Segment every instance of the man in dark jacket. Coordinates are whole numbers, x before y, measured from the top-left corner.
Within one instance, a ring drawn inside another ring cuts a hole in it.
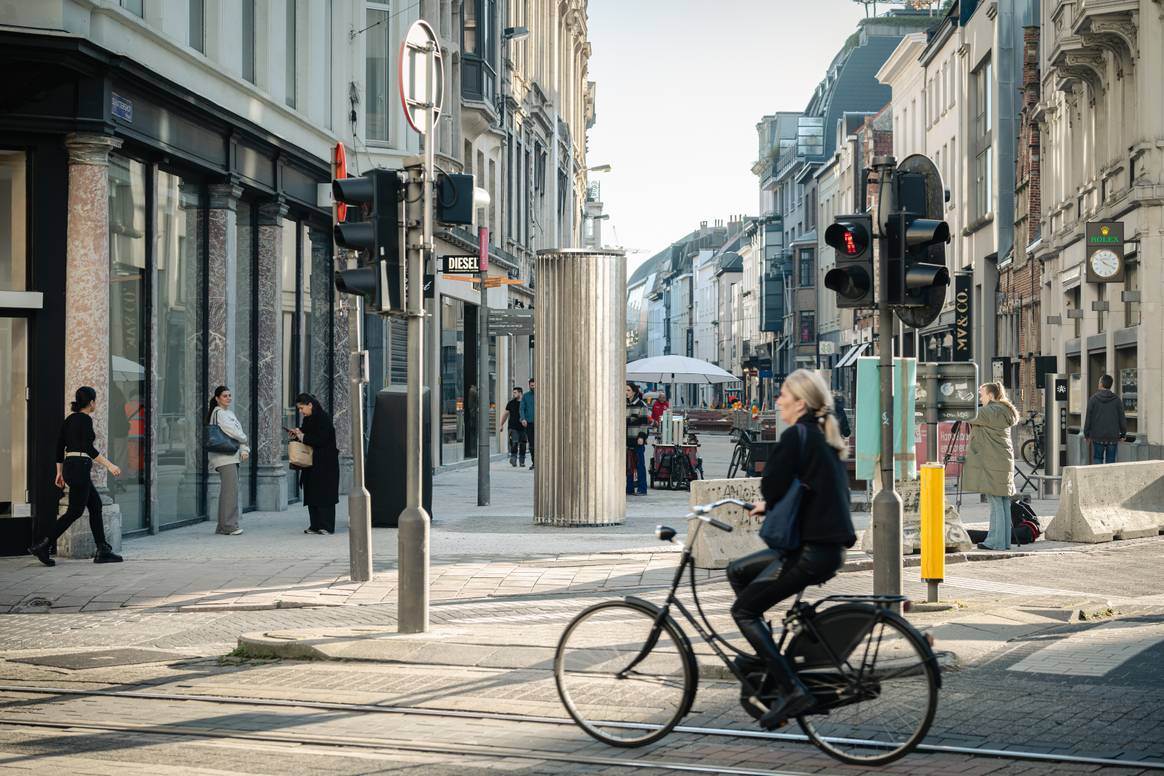
[[[1111,389],[1114,382],[1112,375],[1104,374],[1099,380],[1099,390],[1088,399],[1083,435],[1092,445],[1093,464],[1115,463],[1118,442],[1127,434],[1127,421],[1122,401]]]

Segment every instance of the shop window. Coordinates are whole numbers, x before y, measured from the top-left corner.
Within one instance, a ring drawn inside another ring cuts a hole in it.
[[[256,275],[256,236],[254,206],[249,202],[240,202],[237,209],[237,257],[234,280],[235,301],[234,316],[233,381],[230,385],[233,397],[233,410],[242,425],[254,449],[257,438],[257,405],[255,401],[257,390],[255,314],[257,307],[257,289],[254,279]],[[239,472],[240,479],[239,488],[240,504],[243,509],[253,509],[256,504],[256,488],[255,469],[258,456],[252,455],[248,461],[242,463]]]
[[[1123,404],[1128,423],[1128,431],[1133,432],[1137,431],[1138,415],[1138,360],[1136,347],[1129,347],[1116,350],[1115,388],[1119,392],[1119,397]]]
[[[815,311],[801,311],[799,314],[799,343],[811,343],[815,341]]]
[[[369,3],[366,14],[366,105],[366,138],[371,141],[385,142],[389,141],[390,67],[390,54],[392,50],[389,39],[391,14],[388,7]]]
[[[282,334],[282,346],[283,426],[289,428],[298,427],[298,416],[294,399],[300,391],[300,354],[299,339],[300,325],[297,306],[298,287],[298,225],[294,221],[283,219],[281,232],[282,252],[280,310]],[[296,471],[288,469],[288,501],[298,501],[298,479]],[[287,461],[287,447],[283,446],[283,460]]]
[[[1066,356],[1066,368],[1069,381],[1068,408],[1069,415],[1074,416],[1074,421],[1077,425],[1084,405],[1085,400],[1081,378],[1081,356],[1076,354]]]
[[[1129,291],[1136,291],[1140,289],[1138,268],[1139,264],[1137,260],[1126,262],[1124,290]],[[1138,326],[1141,322],[1141,303],[1137,301],[1125,301],[1124,327]]]
[[[17,291],[27,290],[27,234],[26,230],[27,168],[26,157],[23,152],[0,151],[0,290]]]

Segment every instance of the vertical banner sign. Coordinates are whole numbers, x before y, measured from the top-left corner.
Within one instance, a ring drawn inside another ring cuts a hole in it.
[[[479,271],[484,274],[488,269],[488,255],[489,233],[489,228],[483,226],[479,228]]]
[[[956,273],[955,278],[955,318],[954,323],[952,361],[967,362],[972,360],[973,352],[973,343],[972,274],[968,273]]]

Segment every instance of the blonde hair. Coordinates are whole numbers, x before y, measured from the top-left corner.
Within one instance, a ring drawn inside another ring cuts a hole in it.
[[[1019,412],[1010,401],[1005,388],[1001,383],[995,382],[986,383],[982,386],[992,396],[992,401],[1000,403],[1012,410],[1017,418]]]
[[[794,398],[805,402],[807,410],[813,413],[825,437],[826,442],[837,451],[841,459],[847,458],[848,446],[841,435],[839,424],[834,413],[834,405],[832,393],[824,379],[817,370],[799,369],[789,375],[784,381],[783,385]]]

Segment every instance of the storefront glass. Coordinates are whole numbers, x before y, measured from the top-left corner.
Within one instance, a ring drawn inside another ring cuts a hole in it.
[[[152,275],[156,284],[156,349],[153,356],[158,414],[155,427],[157,524],[161,527],[205,516],[205,457],[202,440],[208,402],[201,387],[206,385],[203,373],[203,295],[205,212],[201,186],[186,183],[176,175],[159,171],[156,178],[156,240]]]
[[[27,456],[28,446],[28,404],[26,400],[28,385],[28,323],[24,318],[0,318],[0,406],[5,408],[0,414],[0,517],[29,517]]]
[[[234,284],[236,301],[234,320],[234,382],[231,386],[233,397],[233,409],[254,449],[257,433],[257,417],[255,403],[254,319],[255,313],[255,287],[253,281],[255,270],[255,234],[253,205],[243,201],[237,208],[237,246]],[[253,455],[240,465],[239,503],[243,509],[252,509],[255,505],[255,467],[257,456]]]
[[[0,290],[10,290],[22,291],[27,289],[27,277],[26,190],[26,158],[24,152],[0,151]]]
[[[465,302],[449,297],[442,297],[440,326],[441,346],[440,380],[441,386],[441,464],[447,464],[465,460],[468,448],[467,436],[465,365]]]
[[[147,420],[146,361],[147,357],[146,214],[146,168],[142,163],[113,155],[109,167],[110,297],[110,387],[108,401],[108,443],[106,453],[122,470],[122,477],[109,480],[110,494],[120,507],[123,532],[130,533],[148,528],[147,495]]]
[[[1114,388],[1118,393],[1126,414],[1129,433],[1135,433],[1138,429],[1138,374],[1137,347],[1128,347],[1116,350],[1116,371],[1113,376],[1116,382]]]
[[[299,371],[298,330],[296,299],[298,288],[297,276],[298,262],[297,223],[284,219],[282,226],[281,314],[282,322],[282,374],[284,402],[283,407],[283,426],[287,428],[297,427],[298,421],[294,399],[299,391],[298,375]],[[299,501],[298,472],[288,467],[288,501]],[[286,443],[283,447],[283,461],[288,460]]]

